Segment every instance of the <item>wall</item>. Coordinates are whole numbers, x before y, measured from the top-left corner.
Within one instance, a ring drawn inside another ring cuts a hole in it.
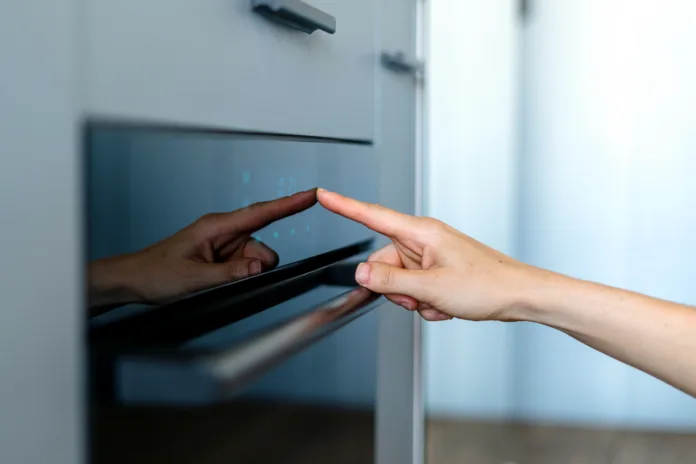
[[[690,176],[696,166],[696,104],[696,68],[693,51],[696,4],[684,1],[589,0],[581,1],[536,0],[525,38],[524,114],[525,136],[522,155],[521,252],[526,261],[586,279],[595,280],[682,302],[696,302],[693,237],[696,233],[696,188]],[[517,327],[515,365],[526,366],[519,379],[515,412],[523,418],[654,427],[696,427],[696,401],[656,380],[593,351],[571,339],[544,327]]]
[[[696,184],[691,180],[696,164],[696,66],[691,48],[696,38],[696,5],[688,1],[568,0],[537,0],[530,2],[532,8],[524,30],[519,76],[515,74],[515,29],[510,2],[442,1],[432,3],[430,172],[428,177],[430,213],[483,241],[534,264],[568,274],[687,303],[696,302],[696,246]],[[696,401],[642,373],[613,360],[552,329],[527,324],[509,325],[456,323],[427,324],[427,369],[428,405],[430,414],[493,418],[510,417],[535,421],[673,429],[696,429]],[[515,95],[513,81],[521,81],[520,145],[515,147]]]
[[[515,181],[518,27],[515,2],[507,0],[439,0],[430,4],[429,72],[428,76],[430,153],[427,172],[427,213],[507,253],[515,252]],[[426,406],[430,413],[505,416],[510,409],[512,376],[510,352],[512,340],[511,327],[493,323],[479,324],[458,321],[425,325],[425,344]]]

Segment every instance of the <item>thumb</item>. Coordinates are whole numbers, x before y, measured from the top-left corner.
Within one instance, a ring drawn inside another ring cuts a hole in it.
[[[417,270],[410,270],[380,262],[372,261],[371,262],[361,263],[356,270],[356,281],[362,286],[380,294],[398,294],[410,296],[421,302],[428,302],[431,288],[427,271]]]
[[[262,264],[259,259],[251,258],[238,258],[225,263],[216,264],[210,263],[201,264],[196,270],[197,276],[197,280],[201,286],[209,286],[218,285],[238,280],[258,274],[262,271]]]

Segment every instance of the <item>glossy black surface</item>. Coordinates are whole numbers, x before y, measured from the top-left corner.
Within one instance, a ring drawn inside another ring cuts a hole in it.
[[[93,462],[165,462],[169,463],[248,462],[311,462],[315,445],[335,450],[341,441],[361,440],[361,448],[347,442],[341,455],[348,462],[368,462],[372,455],[373,421],[376,382],[377,308],[382,302],[372,295],[346,306],[344,294],[355,290],[355,265],[366,258],[376,234],[361,225],[331,213],[318,205],[259,230],[252,235],[279,254],[279,267],[256,276],[204,291],[160,307],[126,306],[86,322],[90,343],[91,442]],[[86,146],[88,260],[135,252],[173,234],[207,213],[231,211],[319,186],[368,202],[378,202],[378,155],[374,146],[327,140],[278,137],[260,134],[217,134],[168,131],[157,127],[139,128],[90,126]],[[360,430],[351,420],[360,416]],[[268,436],[283,433],[284,441]]]
[[[97,387],[105,387],[97,393],[101,403],[191,406],[209,405],[228,401],[253,381],[306,347],[371,311],[380,304],[379,296],[363,288],[358,288],[342,294],[313,308],[309,308],[305,313],[282,323],[264,329],[224,349],[213,350],[161,348],[147,350],[122,347],[124,351],[118,352],[114,348],[93,352],[92,375]]]
[[[107,324],[95,326],[90,331],[90,340],[93,347],[115,344],[132,348],[136,346],[159,346],[178,345],[224,326],[254,315],[324,284],[331,284],[338,276],[326,272],[331,264],[371,249],[372,240],[367,240],[284,266],[269,272],[200,292],[174,302]],[[348,286],[355,285],[354,279],[344,277]],[[347,274],[354,273],[355,264]]]

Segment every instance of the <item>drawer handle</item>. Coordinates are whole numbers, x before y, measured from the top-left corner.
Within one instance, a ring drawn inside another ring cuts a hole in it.
[[[252,7],[254,11],[264,16],[273,21],[301,31],[310,34],[318,29],[333,35],[336,31],[336,18],[299,0],[252,0]]]
[[[421,61],[409,59],[406,56],[403,52],[398,52],[394,53],[382,52],[381,59],[382,63],[386,68],[396,72],[418,75],[422,75],[424,72],[424,63]]]

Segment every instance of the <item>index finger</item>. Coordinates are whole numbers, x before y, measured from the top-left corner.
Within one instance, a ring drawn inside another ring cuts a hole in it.
[[[342,196],[342,195],[319,188],[317,191],[317,197],[320,204],[325,208],[335,213],[362,224],[376,232],[392,237],[402,237],[418,225],[416,218],[412,216],[395,211],[379,205],[366,203],[358,200]]]
[[[274,200],[256,203],[244,208],[232,212],[215,215],[215,228],[218,233],[225,232],[245,232],[250,233],[260,229],[276,221],[303,211],[311,207],[317,202],[316,193],[316,188]]]

